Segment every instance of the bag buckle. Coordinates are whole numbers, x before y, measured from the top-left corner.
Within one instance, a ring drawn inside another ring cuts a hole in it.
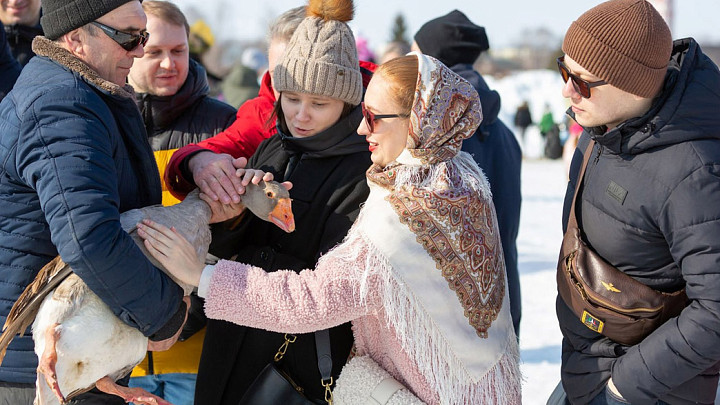
[[[325,389],[325,401],[326,401],[328,405],[332,405],[333,403],[333,395],[332,391],[330,387],[332,386],[333,382],[333,377],[330,377],[330,379],[326,381],[321,379],[321,385],[326,388]]]
[[[605,323],[599,319],[588,312],[583,310],[583,314],[581,318],[582,323],[587,327],[592,330],[598,333],[602,333],[603,328]]]
[[[282,359],[286,352],[288,347],[290,344],[295,342],[297,337],[295,335],[286,333],[284,336],[285,340],[283,344],[279,347],[278,352],[275,354],[274,359],[275,362],[279,362]]]

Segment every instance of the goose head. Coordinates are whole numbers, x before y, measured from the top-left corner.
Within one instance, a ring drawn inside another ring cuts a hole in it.
[[[273,181],[269,182],[262,181],[257,185],[252,185],[246,188],[245,193],[242,197],[242,203],[255,215],[260,218],[270,222],[287,232],[293,232],[295,228],[294,216],[292,212],[291,201],[288,190],[278,182]]]

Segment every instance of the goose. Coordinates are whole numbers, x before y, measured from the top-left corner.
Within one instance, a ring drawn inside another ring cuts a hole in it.
[[[12,307],[0,336],[0,365],[10,341],[18,334],[22,334],[32,322],[34,349],[39,361],[34,405],[63,404],[74,397],[95,387],[104,392],[119,396],[127,402],[151,405],[172,405],[142,389],[118,386],[115,381],[130,372],[145,356],[148,340],[141,332],[121,321],[58,256],[40,270],[35,280],[30,284]],[[155,266],[168,273],[146,250],[142,240],[137,234],[137,223],[147,218],[170,227],[175,227],[196,249],[198,257],[206,257],[211,239],[210,228],[211,209],[200,197],[197,190],[189,194],[183,202],[172,206],[150,206],[121,213],[120,224]],[[263,182],[248,185],[241,201],[253,214],[274,224],[287,232],[293,232],[295,225],[288,191],[279,182]],[[192,286],[180,282],[171,276],[183,289],[185,296],[192,292]]]

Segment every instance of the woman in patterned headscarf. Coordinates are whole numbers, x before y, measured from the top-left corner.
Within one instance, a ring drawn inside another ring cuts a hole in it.
[[[142,226],[157,258],[182,280],[200,286],[200,293],[206,297],[206,312],[208,317],[275,331],[310,332],[352,320],[357,354],[369,357],[423,401],[434,404],[519,404],[521,388],[517,344],[510,318],[502,250],[488,183],[470,155],[460,151],[462,140],[472,135],[481,121],[480,101],[472,86],[432,57],[413,53],[380,65],[367,89],[359,133],[366,136],[374,163],[367,172],[371,194],[344,242],[321,258],[315,269],[297,273],[286,271],[270,273],[239,263],[224,261],[206,269],[177,236],[161,225]]]

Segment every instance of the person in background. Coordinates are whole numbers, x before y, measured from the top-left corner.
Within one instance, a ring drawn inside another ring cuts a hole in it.
[[[199,19],[190,26],[189,42],[190,58],[204,67],[210,88],[210,96],[217,97],[220,93],[220,85],[223,78],[215,74],[208,66],[208,62],[204,57],[216,43],[216,39],[210,26],[203,20]]]
[[[568,137],[563,145],[563,152],[562,157],[566,168],[565,172],[566,176],[569,175],[570,165],[580,136],[583,130],[582,126],[575,121],[571,116],[567,116],[568,130]]]
[[[556,124],[553,116],[551,108],[549,104],[545,104],[544,109],[543,115],[542,115],[540,123],[538,125],[539,131],[544,139]]]
[[[349,0],[336,1],[338,8],[323,7],[323,0],[312,0],[274,69],[274,87],[280,94],[273,113],[277,118],[277,134],[262,142],[248,162],[248,167],[261,168],[272,173],[278,181],[290,181],[295,186],[290,190],[297,229],[290,234],[266,221],[250,215],[229,221],[229,227],[235,227],[230,238],[223,237],[223,229],[215,230],[223,244],[210,252],[224,251],[222,257],[255,264],[271,272],[283,269],[299,271],[313,265],[320,256],[342,241],[356,217],[369,192],[364,172],[371,163],[367,143],[355,132],[362,119],[363,79],[351,30],[346,22],[353,16],[353,2]],[[209,320],[197,381],[195,402],[204,405],[237,405],[262,370],[271,362],[285,340],[285,334],[241,326],[219,320]],[[313,401],[323,400],[326,390],[321,384],[314,333],[296,334],[296,339],[287,349],[281,366]],[[229,173],[216,166],[205,167],[202,160],[191,160],[183,177],[220,204],[237,199],[235,171],[229,157],[220,155],[230,169]],[[350,325],[346,323],[329,329],[332,358],[332,376],[336,379],[349,354],[353,343]],[[204,150],[202,154],[211,157],[216,153]]]
[[[571,102],[568,112],[584,129],[572,162],[563,215],[563,229],[567,229],[570,209],[583,159],[591,138],[594,143],[575,208],[584,243],[613,267],[654,290],[669,293],[685,289],[688,300],[686,307],[634,346],[622,345],[589,328],[558,295],[556,312],[563,337],[561,379],[570,404],[713,404],[716,393],[720,355],[720,271],[720,204],[712,203],[720,198],[720,98],[720,72],[692,37],[673,41],[670,29],[651,3],[645,0],[612,0],[593,7],[572,22],[565,35],[558,67],[565,83],[561,94]]]
[[[223,132],[209,139],[182,147],[172,155],[164,176],[169,187],[177,197],[182,197],[194,188],[193,179],[186,179],[187,169],[181,170],[189,166],[191,159],[194,163],[202,160],[201,165],[208,168],[217,167],[229,174],[239,167],[238,158],[250,158],[262,141],[277,133],[276,124],[272,114],[278,94],[274,89],[272,75],[276,66],[296,28],[305,17],[305,7],[301,6],[286,11],[275,20],[269,29],[268,70],[263,77],[259,94],[238,108],[235,122]]]
[[[410,44],[404,41],[394,41],[386,44],[379,61],[380,64],[384,63],[392,59],[403,56],[410,52]]]
[[[225,101],[234,107],[238,108],[247,101],[258,96],[262,79],[268,68],[268,59],[264,52],[255,47],[248,47],[242,53],[240,62],[235,64],[231,70],[223,80],[221,86],[222,96]]]
[[[22,68],[20,64],[15,60],[11,53],[5,37],[5,31],[2,22],[0,22],[0,102],[12,88],[19,75]]]
[[[374,63],[375,61],[375,55],[370,47],[366,38],[360,36],[356,36],[356,47],[358,51],[358,56],[359,60],[366,61]]]
[[[25,66],[34,53],[32,49],[32,42],[35,37],[39,35],[43,35],[43,30],[40,23],[41,11],[41,0],[2,0],[0,3],[0,21],[4,26],[5,33],[7,41],[13,56],[20,64],[21,66]]]
[[[242,54],[240,63],[243,65],[252,69],[256,72],[257,79],[257,83],[260,84],[264,75],[268,69],[268,63],[269,65],[268,57],[265,52],[255,47],[249,47],[244,50]]]
[[[373,165],[365,172],[371,193],[346,239],[303,272],[283,271],[268,273],[258,266],[225,261],[206,268],[182,237],[178,238],[168,228],[139,225],[151,253],[181,280],[200,287],[200,294],[206,296],[208,316],[263,329],[304,333],[352,321],[358,357],[368,357],[427,404],[521,404],[521,383],[517,342],[510,315],[502,251],[489,185],[474,160],[461,149],[462,140],[472,136],[482,117],[477,93],[471,85],[434,58],[419,53],[394,59],[379,67],[369,85],[362,108],[364,119],[357,131],[367,139]],[[353,359],[342,372],[336,391],[338,403],[366,403],[355,398],[350,402],[341,395],[346,372],[357,359]],[[357,386],[366,382],[360,378],[346,383]]]
[[[258,96],[259,89],[257,71],[238,62],[223,79],[221,85],[222,99],[236,109],[243,105],[245,102]]]
[[[533,123],[528,103],[525,99],[517,108],[514,119],[514,126],[520,130],[520,138],[523,145],[525,144],[525,136],[527,128]]]
[[[459,9],[425,23],[414,36],[413,49],[434,57],[447,66],[454,72],[470,82],[479,94],[484,118],[474,135],[462,142],[462,150],[470,153],[488,178],[499,225],[508,283],[511,311],[515,332],[519,336],[521,313],[521,303],[520,282],[518,270],[516,241],[519,228],[521,203],[520,178],[522,155],[520,147],[513,133],[498,117],[501,101],[499,94],[489,88],[484,79],[472,66],[481,53],[489,49],[488,39],[484,28],[474,24]]]
[[[4,323],[12,305],[42,267],[59,255],[103,302],[122,320],[150,338],[149,349],[165,348],[177,338],[186,315],[186,307],[181,288],[149,261],[120,224],[120,212],[161,203],[160,178],[131,87],[126,85],[126,78],[135,58],[141,58],[147,38],[145,14],[138,0],[43,0],[43,16],[40,22],[46,35],[34,37],[33,46],[37,53],[23,69],[13,89],[0,103],[0,160],[3,174],[0,179],[0,214],[4,219],[0,242],[0,322]],[[31,333],[12,340],[0,369],[0,404],[29,405],[34,401],[37,363]],[[123,399],[94,390],[80,396],[70,404],[125,404]],[[118,390],[134,398],[127,388],[118,386]]]
[[[147,29],[150,36],[144,47],[144,56],[135,61],[128,76],[128,81],[134,88],[136,102],[143,118],[150,145],[154,152],[160,175],[162,175],[172,153],[180,147],[192,142],[197,142],[221,132],[234,121],[236,110],[230,106],[208,96],[209,89],[204,69],[196,62],[190,59],[188,43],[189,27],[185,16],[175,4],[164,1],[146,1],[141,4],[147,17]],[[177,343],[169,351],[157,352],[148,352],[146,359],[133,370],[129,386],[140,387],[176,405],[192,405],[196,378],[204,336],[206,319],[203,312],[203,301],[192,293],[188,319]],[[172,205],[179,201],[170,194],[162,180],[163,205]]]

